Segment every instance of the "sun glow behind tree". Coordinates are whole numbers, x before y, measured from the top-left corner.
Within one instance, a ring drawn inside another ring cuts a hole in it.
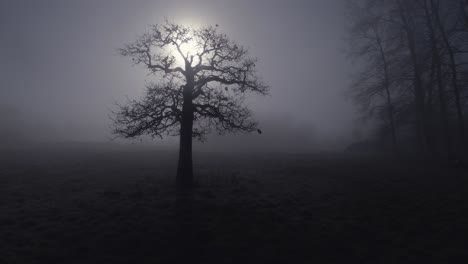
[[[202,49],[195,38],[196,37],[190,36],[190,39],[185,42],[180,44],[180,53],[184,54],[184,56],[180,55],[178,51],[176,46],[174,45],[170,46],[166,48],[169,54],[175,54],[175,59],[176,65],[180,67],[185,68],[185,62],[184,57],[188,59],[192,58],[193,56],[193,63],[197,64],[199,61],[198,59]]]
[[[193,175],[192,162],[192,137],[203,141],[208,133],[215,132],[220,133],[245,131],[250,132],[257,131],[261,133],[252,117],[250,109],[244,104],[246,93],[268,94],[269,87],[256,74],[256,59],[250,56],[248,50],[228,38],[226,34],[220,33],[217,26],[197,27],[190,27],[166,21],[162,24],[152,26],[148,32],[139,37],[135,43],[129,44],[119,50],[121,55],[131,57],[134,64],[143,64],[156,79],[147,85],[146,95],[141,101],[131,100],[125,105],[119,105],[120,110],[114,114],[114,133],[125,138],[132,138],[148,135],[153,137],[180,136],[179,161],[177,179],[179,190],[191,189]]]

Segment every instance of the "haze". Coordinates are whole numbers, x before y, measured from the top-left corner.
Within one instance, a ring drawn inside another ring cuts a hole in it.
[[[256,263],[456,263],[467,258],[468,176],[468,0],[55,0],[1,0],[0,11],[0,263]],[[179,51],[188,39],[199,49],[195,56]],[[160,47],[168,53],[175,48],[181,61],[157,52]]]
[[[197,144],[195,149],[234,150],[245,150],[254,146],[256,150],[275,151],[306,151],[339,149],[352,140],[355,118],[354,109],[344,95],[344,91],[350,85],[348,79],[351,66],[343,51],[346,47],[346,25],[343,2],[338,0],[290,1],[151,1],[147,0],[127,1],[2,1],[0,13],[1,50],[0,108],[9,118],[7,129],[14,130],[17,139],[31,141],[82,141],[105,142],[111,138],[109,117],[115,101],[122,102],[128,97],[136,98],[142,94],[145,82],[152,79],[142,67],[133,67],[128,59],[117,55],[116,49],[132,41],[151,24],[160,23],[166,18],[177,22],[195,26],[219,24],[220,30],[239,43],[249,48],[252,55],[259,59],[258,68],[260,75],[271,87],[270,97],[252,96],[247,99],[264,134],[213,136],[203,145]],[[155,140],[154,144],[169,144],[178,143],[176,137],[163,140]]]

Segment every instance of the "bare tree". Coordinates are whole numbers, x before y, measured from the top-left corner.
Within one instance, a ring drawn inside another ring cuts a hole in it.
[[[389,37],[385,30],[385,17],[382,13],[381,8],[372,1],[361,3],[357,1],[348,3],[351,13],[353,22],[350,36],[351,46],[349,53],[353,58],[358,60],[365,66],[351,87],[350,91],[356,103],[362,106],[365,114],[371,116],[377,116],[384,121],[389,128],[391,137],[393,152],[398,153],[397,132],[397,128],[395,120],[395,109],[392,96],[395,83],[395,74],[391,74],[395,69],[395,57],[402,46],[395,40],[394,36]]]
[[[449,59],[449,63],[451,74],[451,82],[452,90],[454,94],[456,111],[457,115],[458,127],[460,135],[464,148],[468,148],[468,142],[466,138],[465,124],[462,102],[458,78],[458,73],[456,56],[453,43],[450,39],[441,17],[440,12],[440,5],[439,1],[430,0],[430,5],[435,18],[435,23],[438,28],[447,53]]]
[[[468,40],[466,1],[414,0],[410,1],[400,0],[351,0],[351,5],[360,7],[361,12],[352,17],[351,23],[356,26],[350,31],[352,38],[360,44],[354,51],[364,67],[358,68],[360,75],[352,89],[355,101],[369,111],[373,115],[381,118],[387,116],[388,121],[393,119],[394,126],[390,125],[385,129],[387,134],[398,126],[400,141],[405,141],[404,137],[416,138],[421,154],[437,154],[440,142],[445,145],[445,152],[451,160],[455,154],[459,155],[467,145],[466,127],[467,123],[466,114],[468,103],[468,61]],[[386,94],[387,103],[381,98]],[[450,128],[458,125],[457,131]],[[405,131],[405,125],[410,129]],[[415,137],[410,135],[415,132]]]
[[[424,151],[428,150],[428,142],[426,126],[425,95],[425,88],[423,85],[422,58],[421,53],[418,49],[418,37],[417,8],[417,1],[408,1],[396,0],[396,11],[400,21],[399,21],[401,28],[405,35],[405,39],[409,53],[410,61],[412,66],[413,78],[414,100],[415,100],[416,126],[420,149]]]
[[[180,136],[179,160],[176,179],[178,190],[184,192],[191,189],[193,180],[192,149],[192,138],[204,140],[207,134],[213,131],[220,133],[242,131],[251,132],[257,130],[257,123],[251,119],[251,112],[243,103],[246,92],[253,92],[266,96],[269,87],[259,79],[256,73],[256,59],[249,56],[248,50],[240,46],[218,31],[218,25],[198,28],[188,27],[166,21],[160,25],[153,25],[148,32],[139,37],[133,44],[129,44],[119,50],[121,55],[132,58],[133,63],[143,65],[155,77],[156,81],[148,84],[145,96],[142,100],[132,100],[124,105],[119,105],[119,110],[114,113],[114,133],[125,138],[131,138],[147,135],[154,137],[173,136]]]
[[[434,20],[434,15],[433,10],[431,6],[430,0],[424,0],[423,2],[424,14],[428,31],[432,54],[432,61],[431,66],[433,71],[431,83],[434,80],[437,87],[439,102],[441,125],[442,123],[442,130],[443,138],[447,155],[450,158],[452,158],[452,148],[451,144],[448,118],[447,102],[445,94],[443,71],[442,68],[443,64],[442,51],[440,41],[440,37],[437,36],[437,32]]]

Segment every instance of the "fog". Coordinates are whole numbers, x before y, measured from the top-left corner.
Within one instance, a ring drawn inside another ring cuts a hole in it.
[[[468,177],[468,1],[407,0],[1,0],[0,11],[0,263],[434,263],[454,263],[467,258]],[[165,54],[177,49],[179,60]],[[246,47],[248,52],[228,40]]]
[[[257,66],[260,76],[271,87],[269,96],[248,95],[247,101],[262,129],[263,134],[212,136],[203,144],[196,144],[195,150],[228,150],[243,151],[253,149],[260,151],[307,151],[340,149],[353,140],[356,128],[356,111],[344,94],[348,86],[351,66],[343,51],[346,47],[346,25],[343,0],[281,1],[164,1],[160,0],[112,1],[50,1],[21,1],[2,1],[0,8],[0,33],[2,37],[0,53],[0,115],[3,137],[25,142],[76,141],[106,142],[112,138],[109,116],[116,102],[124,102],[127,98],[137,98],[143,94],[145,82],[153,80],[143,67],[133,66],[129,60],[117,54],[116,49],[135,40],[150,24],[161,23],[166,18],[176,22],[194,26],[219,24],[219,30],[240,44],[248,47],[251,54],[259,59]],[[162,140],[156,139],[151,144],[174,145],[178,142],[175,137]]]

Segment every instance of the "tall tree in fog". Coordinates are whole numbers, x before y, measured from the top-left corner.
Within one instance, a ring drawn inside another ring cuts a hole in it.
[[[386,128],[394,136],[395,130],[405,128],[399,133],[399,139],[406,137],[416,140],[419,150],[424,153],[430,151],[433,155],[440,151],[440,146],[445,145],[445,152],[450,157],[455,149],[459,154],[463,149],[467,150],[466,119],[468,92],[468,24],[466,2],[456,1],[424,0],[355,0],[348,2],[352,12],[351,22],[353,26],[350,35],[353,41],[352,50],[354,57],[360,59],[359,76],[352,87],[352,95],[357,103],[368,108],[379,117],[386,117],[390,124],[393,116],[393,124]],[[451,127],[457,127],[458,133],[451,133]],[[415,137],[408,135],[408,131],[414,133]],[[453,145],[452,142],[457,141],[461,144]]]
[[[442,52],[442,44],[438,35],[437,32],[434,20],[434,15],[432,11],[430,0],[424,0],[423,3],[424,13],[428,35],[431,51],[431,84],[437,87],[437,91],[439,103],[439,114],[442,126],[443,140],[448,158],[452,156],[452,149],[450,136],[448,111],[445,87],[444,82],[443,66],[442,64],[444,59]]]
[[[435,23],[440,33],[441,38],[448,58],[448,64],[450,68],[450,80],[451,88],[454,94],[455,104],[457,119],[458,126],[461,139],[464,147],[467,148],[468,146],[468,141],[466,140],[465,123],[461,96],[460,93],[457,64],[455,51],[456,47],[454,41],[450,39],[448,31],[452,30],[453,28],[450,29],[446,28],[446,23],[443,22],[440,13],[441,5],[440,1],[436,0],[429,0],[430,4],[433,15],[435,19]]]
[[[142,100],[130,100],[127,104],[119,105],[119,110],[114,113],[114,133],[125,138],[131,138],[147,135],[154,137],[162,137],[167,135],[180,137],[179,157],[176,181],[179,191],[185,192],[191,189],[193,178],[192,153],[192,138],[203,140],[208,133],[215,130],[219,133],[257,130],[257,123],[251,119],[251,113],[243,102],[247,91],[265,95],[269,88],[256,75],[256,59],[250,57],[248,51],[218,31],[217,25],[199,28],[188,27],[167,21],[161,25],[155,25],[132,44],[127,45],[119,51],[121,55],[130,57],[135,64],[143,65],[155,78],[154,82],[147,84],[146,93]]]
[[[416,121],[416,129],[418,141],[421,150],[426,151],[428,147],[428,134],[426,128],[426,118],[425,99],[426,93],[423,81],[423,71],[422,67],[423,63],[424,55],[419,48],[421,32],[418,22],[418,5],[417,1],[408,1],[396,0],[396,11],[399,25],[404,33],[406,43],[412,69],[412,80],[413,84],[412,88],[414,92],[414,101]]]
[[[351,93],[355,101],[362,106],[365,113],[371,116],[377,116],[387,124],[390,130],[393,150],[397,153],[397,135],[394,108],[394,104],[392,97],[394,80],[392,80],[391,72],[394,66],[394,58],[395,52],[399,47],[398,43],[388,38],[384,31],[384,17],[379,11],[369,5],[361,6],[356,3],[350,3],[351,13],[355,22],[352,26],[350,34],[351,47],[348,51],[352,57],[363,63],[364,66],[361,73],[357,77],[354,82],[351,89]]]

